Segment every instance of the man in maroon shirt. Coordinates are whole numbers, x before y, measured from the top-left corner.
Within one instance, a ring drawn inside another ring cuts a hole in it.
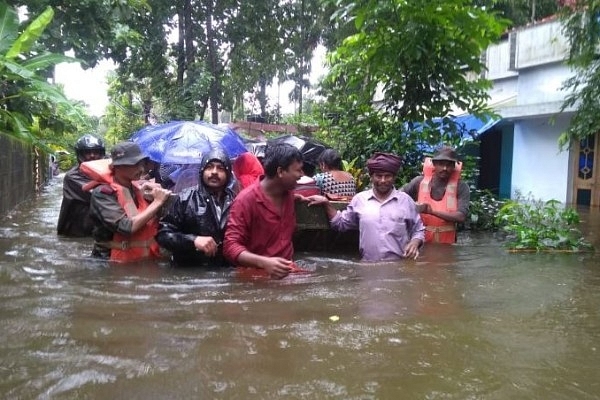
[[[262,268],[272,277],[279,279],[288,275],[293,270],[293,249],[292,238],[296,223],[294,190],[297,181],[302,175],[303,158],[301,152],[295,147],[288,144],[279,144],[267,147],[263,161],[265,174],[260,180],[240,192],[231,206],[229,219],[225,234],[223,251],[226,258],[235,266]]]

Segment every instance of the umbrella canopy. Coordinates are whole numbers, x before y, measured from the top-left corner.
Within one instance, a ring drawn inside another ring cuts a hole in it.
[[[215,125],[202,121],[173,121],[168,123],[145,127],[133,134],[130,139],[137,143],[145,154],[153,161],[163,164],[200,164],[203,154],[215,148],[223,149],[230,158],[234,158],[247,150],[241,137],[232,129]]]
[[[246,146],[247,150],[257,156],[260,160],[260,158],[264,158],[267,144],[266,142],[248,142],[247,141]]]
[[[286,143],[291,145],[299,149],[303,155],[304,161],[314,166],[318,166],[318,159],[321,154],[327,147],[323,144],[311,138],[303,136],[298,136],[289,134],[270,139],[267,141],[267,145]]]

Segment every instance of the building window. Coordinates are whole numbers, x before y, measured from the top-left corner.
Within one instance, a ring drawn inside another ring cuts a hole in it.
[[[579,166],[578,173],[578,177],[583,180],[593,179],[594,159],[595,139],[595,135],[591,135],[586,138],[580,141]]]

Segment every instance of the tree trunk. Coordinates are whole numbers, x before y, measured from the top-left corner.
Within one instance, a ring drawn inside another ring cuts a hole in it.
[[[182,88],[185,68],[185,46],[184,41],[185,33],[184,29],[185,25],[184,19],[184,7],[178,7],[177,11],[178,19],[178,32],[179,34],[177,50],[177,86]]]
[[[210,87],[209,92],[211,112],[211,122],[216,125],[219,122],[218,115],[218,90],[220,82],[220,73],[218,69],[214,34],[212,22],[213,12],[213,4],[212,0],[207,1],[206,16],[206,30],[208,49],[208,58],[210,71],[213,78]]]
[[[185,70],[189,69],[194,62],[195,58],[194,33],[192,17],[192,9],[191,0],[184,0],[184,6],[183,10],[184,14],[184,30],[185,52]]]
[[[267,101],[266,89],[267,83],[267,79],[263,76],[262,75],[259,79],[259,89],[258,98],[261,111],[261,117],[266,118],[267,112],[266,113]]]
[[[297,81],[298,93],[298,115],[302,115],[303,91],[304,62],[305,40],[304,32],[305,12],[305,1],[301,0],[300,30],[301,46],[300,54],[299,61],[300,59],[299,72],[297,75],[298,83]]]
[[[152,103],[153,105],[152,99],[147,99],[143,101],[143,114],[144,122],[145,126],[150,124],[150,119],[152,108]]]

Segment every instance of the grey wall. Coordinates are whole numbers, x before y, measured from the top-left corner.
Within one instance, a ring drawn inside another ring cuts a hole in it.
[[[47,182],[49,178],[49,156],[45,153],[29,144],[24,143],[4,134],[0,134],[0,217],[4,216],[13,209],[20,203],[29,199],[36,195],[39,191]]]

